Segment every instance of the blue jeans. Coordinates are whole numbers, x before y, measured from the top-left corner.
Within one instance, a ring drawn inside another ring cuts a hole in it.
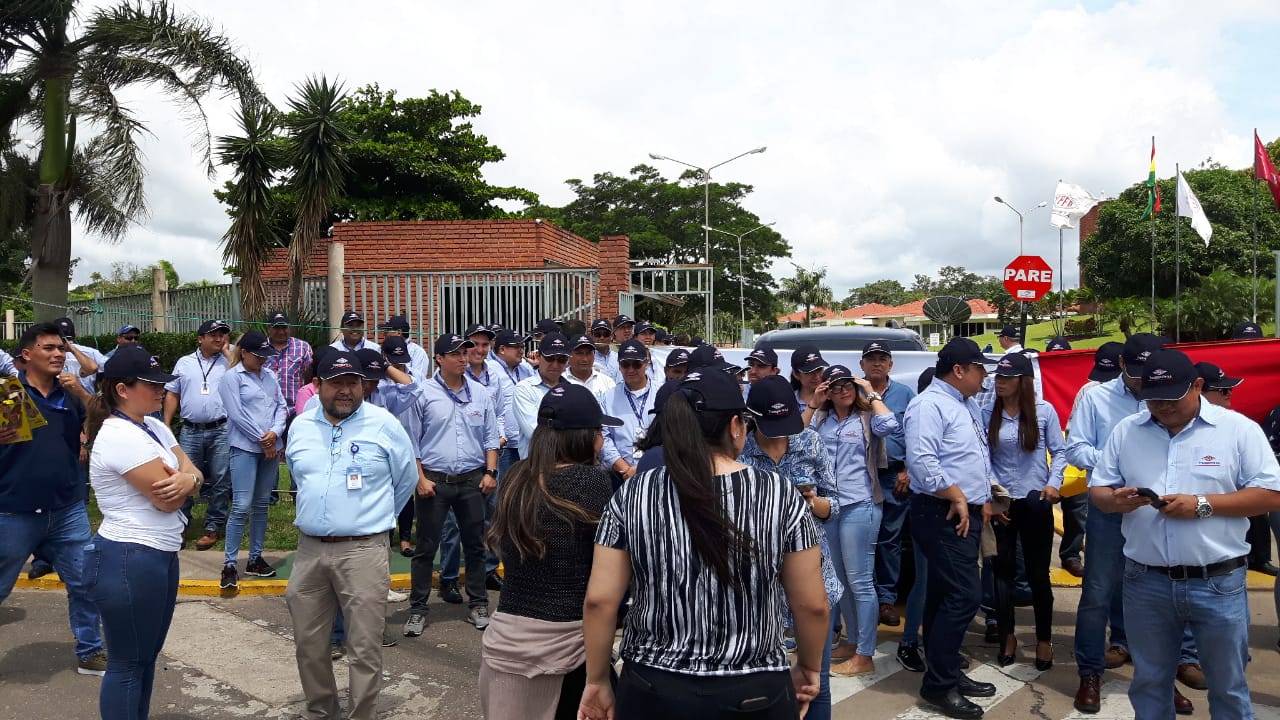
[[[277,487],[279,476],[279,459],[268,460],[263,453],[250,452],[237,448],[230,448],[230,455],[233,495],[231,511],[228,519],[225,546],[225,564],[236,564],[247,518],[249,518],[249,560],[261,557],[268,523],[268,510],[271,493]]]
[[[101,685],[99,706],[102,720],[144,720],[148,717],[157,658],[162,648],[174,613],[179,577],[178,552],[162,551],[139,544],[116,542],[96,536],[84,549],[85,583],[102,616],[103,628],[109,653],[107,670]]]
[[[179,445],[195,466],[200,469],[205,479],[200,494],[208,502],[203,526],[206,531],[220,532],[226,526],[231,489],[227,428],[224,423],[221,427],[205,430],[197,430],[188,425],[181,429]],[[190,521],[195,500],[189,497],[181,511]]]
[[[919,629],[923,621],[924,605],[927,589],[927,581],[928,563],[918,543],[913,543],[913,553],[915,572],[915,578],[907,599],[903,633],[900,644],[919,644]]]
[[[1123,612],[1123,597],[1122,593],[1124,557],[1122,551],[1124,540],[1121,530],[1122,514],[1104,512],[1090,502],[1086,522],[1087,541],[1085,571],[1076,617],[1075,638],[1075,656],[1080,676],[1101,675],[1105,668],[1105,652],[1108,647],[1106,633],[1108,620],[1111,626],[1110,645],[1128,648]]]
[[[76,656],[85,660],[104,648],[99,628],[100,620],[99,612],[85,586],[83,575],[84,547],[92,535],[85,503],[77,502],[66,507],[51,511],[38,513],[0,513],[0,605],[9,595],[29,555],[37,551],[50,562],[67,588],[70,627],[76,639]]]
[[[892,494],[898,473],[882,470],[879,479],[884,500],[881,506],[882,516],[877,543],[876,558],[876,581],[878,602],[884,604],[894,604],[897,599],[898,584],[901,570],[902,532],[907,515],[909,498],[897,498]]]
[[[1245,567],[1241,567],[1228,574],[1210,578],[1176,581],[1139,563],[1126,559],[1123,579],[1127,629],[1135,630],[1128,647],[1133,659],[1134,673],[1128,694],[1137,720],[1173,717],[1172,697],[1184,627],[1189,625],[1203,659],[1211,716],[1217,718],[1254,718],[1245,673],[1249,647],[1248,629],[1249,617]]]
[[[879,623],[878,602],[875,585],[875,552],[881,519],[881,508],[872,499],[840,507],[837,523],[829,523],[825,526],[831,557],[836,573],[843,580],[846,590],[839,603],[843,617],[852,639],[856,635],[857,653],[869,657],[875,655],[877,630]]]

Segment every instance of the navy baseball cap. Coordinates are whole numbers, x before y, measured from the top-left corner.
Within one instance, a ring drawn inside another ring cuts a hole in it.
[[[72,320],[67,317],[62,317],[54,320],[54,324],[59,328],[60,335],[67,338],[74,338],[76,335],[76,329]]]
[[[1094,365],[1088,376],[1089,381],[1106,382],[1116,378],[1122,373],[1119,362],[1124,346],[1121,342],[1111,341],[1100,346],[1095,352]]]
[[[697,347],[689,353],[687,364],[688,369],[691,373],[696,370],[717,370],[732,376],[736,376],[742,372],[742,368],[727,361],[719,349],[711,345],[703,345]]]
[[[434,353],[437,355],[444,355],[452,353],[462,349],[474,347],[475,343],[465,338],[455,334],[449,333],[445,333],[438,337],[434,345]]]
[[[775,367],[778,365],[778,357],[776,352],[770,348],[754,348],[747,356],[745,361],[749,364],[753,362],[761,365]]]
[[[270,327],[289,326],[290,322],[286,313],[280,310],[270,312],[267,318],[267,323]]]
[[[998,337],[1016,340],[1020,340],[1021,336],[1017,327],[1011,326],[1004,326],[1000,331],[997,336]]]
[[[593,333],[599,330],[606,330],[612,332],[612,326],[609,320],[605,318],[601,318],[593,321],[590,326],[590,332]]]
[[[546,318],[537,322],[533,331],[533,335],[545,335],[550,333],[559,332],[560,328],[560,324],[555,320],[550,318]]]
[[[362,373],[367,380],[375,381],[383,379],[386,373],[387,363],[380,352],[371,348],[365,348],[357,351],[356,356],[360,363],[361,367]]]
[[[350,310],[343,313],[341,317],[340,325],[344,327],[351,324],[355,324],[364,325],[364,319],[360,312]]]
[[[266,335],[258,331],[251,330],[244,333],[237,342],[237,346],[244,352],[248,352],[258,357],[265,358],[280,354],[271,344]]]
[[[404,364],[410,362],[410,357],[406,338],[399,336],[393,336],[385,338],[381,346],[382,350],[389,362],[395,364]]]
[[[1052,352],[1063,351],[1072,349],[1070,343],[1064,338],[1059,336],[1051,339],[1046,343],[1046,352]]]
[[[947,342],[939,352],[937,367],[946,368],[948,372],[954,365],[981,364],[985,366],[991,363],[982,352],[977,344],[972,339],[965,337],[954,337]]]
[[[729,375],[712,368],[703,367],[697,370],[691,370],[680,383],[679,391],[687,397],[690,405],[696,412],[709,411],[747,411],[751,412],[744,401],[740,387],[736,380]]]
[[[1262,329],[1258,324],[1254,322],[1247,321],[1236,324],[1232,329],[1232,340],[1253,339],[1260,339],[1264,337]]]
[[[807,344],[796,347],[791,356],[791,370],[806,374],[825,368],[827,364],[816,345]]]
[[[593,393],[584,386],[562,382],[543,395],[538,412],[538,424],[558,430],[587,429],[596,429],[606,426],[618,427],[624,423],[621,419],[603,414],[601,407]]]
[[[880,353],[892,357],[891,351],[887,344],[877,340],[873,340],[863,347],[861,355],[864,359],[869,355],[876,353]]]
[[[647,346],[641,341],[634,339],[629,339],[620,344],[618,351],[618,361],[647,361],[649,357]]]
[[[638,321],[635,326],[634,334],[639,335],[648,332],[657,333],[657,327],[646,321]]]
[[[509,329],[505,329],[497,332],[495,339],[495,345],[502,347],[524,347],[528,338]]]
[[[152,384],[162,384],[175,380],[177,376],[163,372],[156,357],[140,345],[129,344],[120,346],[104,365],[103,373],[106,377],[114,379],[135,378]]]
[[[1141,378],[1143,374],[1143,366],[1151,355],[1165,347],[1165,340],[1150,333],[1137,333],[1132,335],[1125,341],[1121,355],[1124,363],[1124,370],[1126,375],[1132,378]]]
[[[138,327],[131,325],[124,325],[118,330],[117,337],[123,336],[130,332],[137,333],[141,333],[141,331]]]
[[[361,364],[355,353],[343,350],[335,350],[331,352],[324,353],[317,366],[317,376],[322,380],[329,380],[344,375],[355,375],[363,378],[364,376]]]
[[[562,356],[566,357],[570,355],[570,351],[569,342],[563,334],[557,331],[553,331],[544,335],[539,344],[539,354],[543,356]]]
[[[846,366],[837,364],[825,368],[820,379],[824,382],[852,381],[854,376]]]
[[[406,333],[410,332],[410,325],[406,317],[401,315],[389,316],[387,321],[379,325],[379,329],[396,331]]]
[[[995,367],[995,375],[1009,377],[1034,376],[1034,369],[1030,358],[1022,353],[1008,353],[1001,357]]]
[[[687,365],[690,359],[690,353],[687,349],[679,348],[671,351],[667,356],[665,362],[665,366],[670,367]]]
[[[655,342],[663,343],[667,343],[670,341],[671,337],[667,330],[659,327],[656,330]]]
[[[635,325],[635,321],[630,316],[623,314],[619,314],[613,321],[613,326],[617,328],[627,324]]]
[[[592,338],[588,335],[584,334],[580,334],[571,339],[569,344],[572,350],[582,347],[587,346],[595,348],[595,344]]]
[[[1243,382],[1243,378],[1228,377],[1223,369],[1215,364],[1203,361],[1195,364],[1199,376],[1204,379],[1204,389],[1222,390],[1234,388]]]
[[[1151,353],[1141,365],[1141,386],[1137,394],[1140,399],[1148,401],[1153,400],[1176,401],[1186,396],[1191,386],[1200,375],[1188,356],[1176,349],[1160,349]]]
[[[198,328],[198,335],[204,335],[219,332],[230,332],[230,326],[226,321],[220,320],[206,320]]]
[[[758,415],[756,422],[757,427],[766,437],[775,438],[799,434],[804,430],[803,418],[793,389],[789,381],[779,375],[770,375],[758,381],[751,386],[747,400],[747,406]]]
[[[469,338],[478,334],[484,334],[491,340],[495,338],[496,333],[490,329],[488,325],[483,323],[474,323],[465,329],[463,337]]]

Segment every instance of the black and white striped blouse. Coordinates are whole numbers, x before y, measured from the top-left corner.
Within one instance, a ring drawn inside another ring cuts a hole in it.
[[[779,590],[783,555],[818,545],[819,532],[804,500],[791,483],[778,474],[749,467],[714,479],[722,492],[727,518],[750,538],[755,548],[740,591],[720,583],[712,567],[703,565],[697,557],[679,507],[677,492],[664,467],[634,476],[617,491],[603,514],[595,539],[598,545],[629,551],[633,579],[633,605],[627,616],[620,652],[624,660],[669,671],[698,675],[734,675],[790,668],[783,647],[782,609]]]

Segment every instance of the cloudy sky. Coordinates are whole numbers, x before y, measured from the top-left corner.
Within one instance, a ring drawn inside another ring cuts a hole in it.
[[[1268,72],[1276,63],[1280,5],[1273,0],[1092,2],[758,2],[490,2],[174,0],[174,5],[209,18],[239,44],[277,106],[307,74],[324,73],[354,87],[375,81],[405,97],[455,89],[484,108],[476,126],[509,156],[487,172],[491,183],[527,187],[554,205],[572,198],[563,181],[605,171],[624,173],[654,152],[707,166],[763,144],[769,149],[718,170],[715,179],[754,185],[746,205],[790,240],[798,264],[825,267],[838,298],[853,286],[882,278],[909,279],[951,263],[993,275],[1018,252],[1016,214],[991,200],[998,194],[1022,210],[1050,198],[1059,177],[1109,195],[1145,178],[1151,136],[1155,136],[1161,177],[1210,157],[1233,168],[1251,165],[1253,127],[1268,141],[1280,135],[1280,101]],[[221,278],[219,239],[229,222],[210,192],[227,174],[210,181],[193,156],[189,138],[173,107],[141,88],[126,95],[156,135],[146,140],[150,217],[117,246],[79,239],[77,282],[117,261],[172,260],[184,281]],[[1057,234],[1041,209],[1026,220],[1026,252],[1057,260]],[[1076,285],[1076,233],[1066,231],[1067,286]],[[214,133],[234,132],[227,104],[211,106]],[[654,163],[671,178],[682,170],[672,163]]]

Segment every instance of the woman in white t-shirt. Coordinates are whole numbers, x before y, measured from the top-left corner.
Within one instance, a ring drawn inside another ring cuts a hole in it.
[[[101,616],[109,663],[100,689],[100,713],[103,720],[134,720],[148,717],[156,659],[164,642],[175,607],[179,575],[178,556],[186,520],[180,510],[187,498],[197,493],[203,479],[165,424],[150,415],[161,409],[165,393],[164,384],[175,377],[162,372],[156,359],[138,345],[124,345],[105,363],[101,394],[90,399],[85,431],[90,445],[90,481],[104,519],[85,551],[85,582]]]

